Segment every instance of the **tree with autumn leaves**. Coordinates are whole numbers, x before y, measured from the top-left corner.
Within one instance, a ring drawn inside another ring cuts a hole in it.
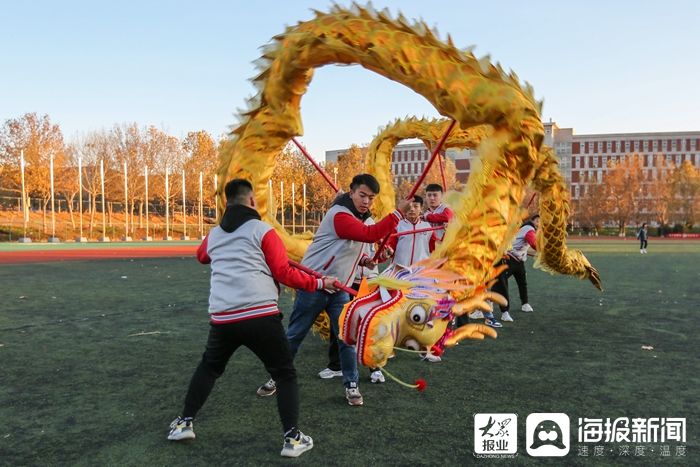
[[[619,234],[623,235],[627,226],[653,221],[664,227],[673,222],[690,228],[697,223],[700,210],[700,170],[687,161],[678,166],[666,160],[663,154],[654,155],[652,168],[645,168],[642,163],[642,155],[631,154],[609,163],[608,168],[602,180],[586,180],[580,199],[576,205],[575,217],[580,225],[592,228],[596,233],[605,224],[612,223],[617,226]]]

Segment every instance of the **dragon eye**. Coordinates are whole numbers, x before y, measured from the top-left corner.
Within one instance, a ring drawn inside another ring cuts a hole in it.
[[[409,315],[409,319],[411,323],[418,324],[422,324],[426,321],[428,314],[424,308],[420,306],[415,306],[410,310]]]

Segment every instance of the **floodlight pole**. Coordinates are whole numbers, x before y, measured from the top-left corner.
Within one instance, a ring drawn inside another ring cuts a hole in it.
[[[292,217],[292,235],[296,234],[295,233],[296,225],[295,213],[296,215],[295,202],[295,182],[292,182],[291,195]]]
[[[145,181],[145,197],[144,202],[145,206],[146,234],[144,240],[148,242],[152,240],[149,234],[149,203],[148,180],[148,167],[146,166],[144,167]]]
[[[125,242],[129,242],[132,240],[129,234],[129,218],[130,212],[128,200],[128,170],[127,163],[125,160],[123,164],[124,170],[124,186],[125,206],[124,210],[125,216],[125,231],[123,239]]]
[[[199,198],[198,202],[199,214],[199,235],[201,240],[203,237],[203,174],[200,170],[199,177]]]
[[[79,236],[77,240],[79,242],[85,242],[86,240],[83,234],[83,205],[82,194],[83,190],[82,179],[82,158],[80,155],[78,158],[78,170],[79,192]]]
[[[54,178],[54,158],[53,153],[50,157],[50,185],[51,207],[51,215],[52,231],[51,238],[49,238],[49,243],[58,243],[59,241],[55,234],[55,201]]]
[[[165,211],[166,217],[165,236],[164,240],[170,240],[169,229],[169,169],[166,165],[165,176]]]
[[[31,243],[31,239],[27,236],[27,232],[29,217],[29,211],[27,205],[27,201],[25,181],[25,169],[26,163],[23,154],[23,150],[21,150],[20,157],[21,180],[22,196],[23,223],[23,231],[24,229],[23,237],[18,241],[21,243]]]
[[[101,159],[100,162],[101,189],[102,207],[102,216],[103,232],[103,236],[101,239],[102,242],[108,242],[111,240],[107,237],[106,232],[106,222],[105,203],[105,199],[104,176],[104,168],[103,159]]]
[[[182,240],[190,240],[187,234],[186,213],[186,189],[185,184],[186,180],[185,175],[185,171],[183,168],[182,175],[182,192],[183,224],[183,233]]]
[[[283,229],[285,228],[284,197],[284,182],[280,180],[280,194],[281,214],[281,224]]]

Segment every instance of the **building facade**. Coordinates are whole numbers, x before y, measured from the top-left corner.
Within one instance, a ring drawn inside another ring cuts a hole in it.
[[[585,196],[590,184],[602,181],[610,162],[619,161],[627,155],[637,154],[642,162],[646,179],[656,176],[656,163],[661,157],[668,163],[679,165],[685,161],[689,161],[696,167],[700,167],[700,131],[684,132],[660,132],[575,135],[573,128],[559,128],[556,123],[551,121],[544,123],[545,135],[544,144],[554,148],[562,175],[570,188],[572,198],[575,202]],[[415,181],[422,172],[430,157],[430,151],[421,143],[396,145],[393,152],[391,168],[399,183],[405,179]],[[448,149],[442,154],[455,162],[457,179],[464,184],[468,179],[475,151],[467,150]],[[335,162],[339,156],[347,152],[347,149],[326,151],[326,162]]]
[[[700,167],[700,131],[686,132],[663,132],[574,135],[572,128],[560,128],[552,121],[545,123],[545,144],[553,147],[560,162],[560,170],[570,187],[572,199],[576,201],[585,196],[590,184],[601,182],[607,171],[609,163],[618,162],[628,155],[639,155],[646,180],[657,176],[657,164],[662,158],[668,164],[679,165],[688,160],[696,167]]]
[[[404,180],[415,181],[422,173],[431,156],[431,152],[426,147],[423,143],[399,144],[393,149],[391,169],[398,183],[400,183]],[[450,159],[455,163],[457,180],[465,183],[469,174],[470,166],[471,150],[462,150],[448,149],[441,151],[442,157],[446,157]],[[325,151],[326,162],[337,162],[339,157],[346,153],[348,149]]]

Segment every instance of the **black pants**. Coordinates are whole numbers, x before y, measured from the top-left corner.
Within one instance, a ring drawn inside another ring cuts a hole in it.
[[[646,239],[640,239],[640,249],[646,249],[648,243]]]
[[[247,347],[261,360],[276,383],[278,412],[285,432],[297,426],[299,409],[299,395],[296,372],[293,363],[293,359],[282,323],[282,315],[277,315],[251,319],[231,324],[211,325],[205,351],[199,364],[192,377],[185,400],[183,417],[194,417],[206,401],[216,381],[224,372],[227,364],[235,351],[242,345]]]
[[[525,263],[517,260],[509,256],[506,260],[502,260],[498,265],[506,264],[509,267],[499,275],[496,282],[491,290],[504,296],[509,303],[505,306],[500,306],[501,312],[505,312],[509,311],[510,299],[508,289],[508,280],[511,275],[515,277],[519,292],[520,298],[522,304],[528,303],[528,296],[526,272],[525,267]]]

